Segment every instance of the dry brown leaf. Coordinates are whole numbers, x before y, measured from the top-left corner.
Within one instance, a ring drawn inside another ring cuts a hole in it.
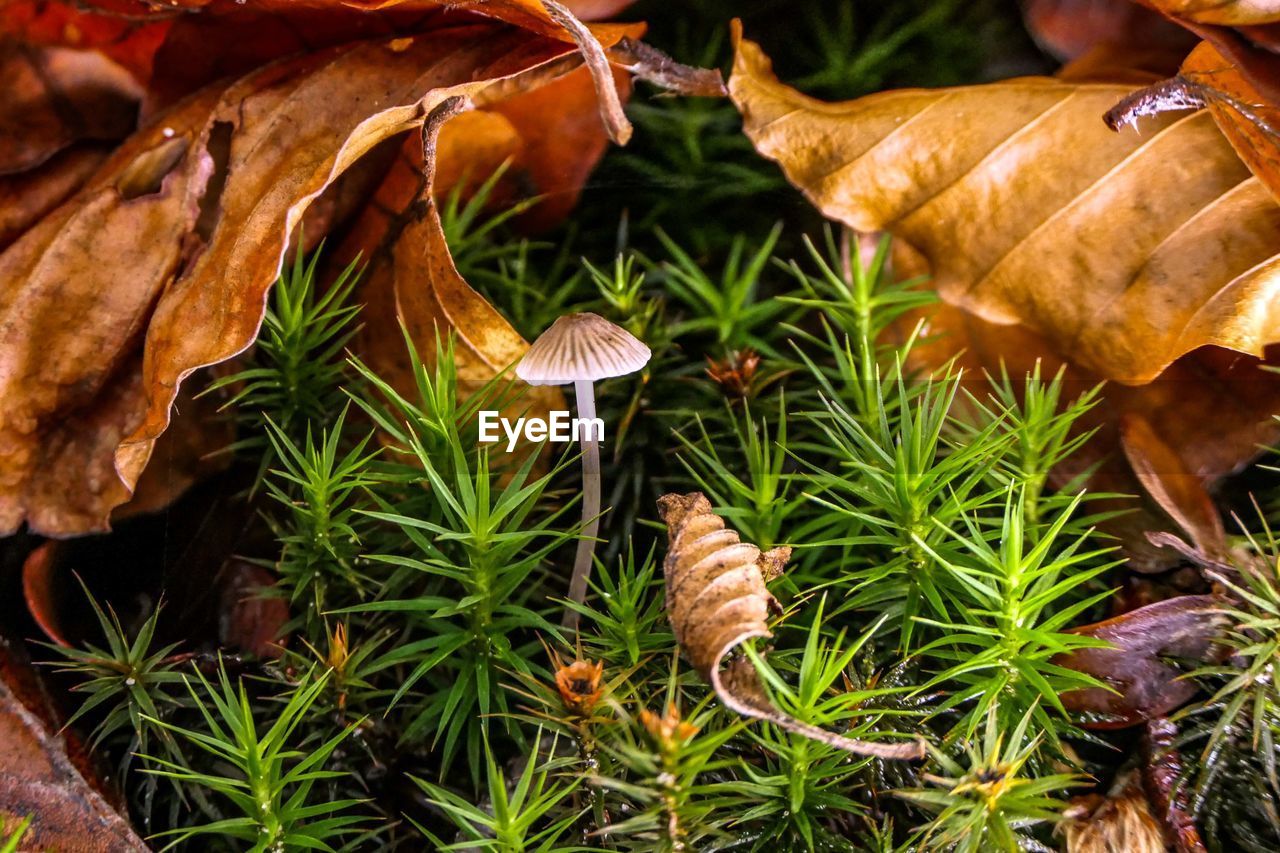
[[[1092,715],[1083,724],[1089,728],[1122,728],[1162,716],[1188,701],[1198,691],[1194,681],[1178,679],[1182,672],[1165,659],[1174,658],[1198,662],[1209,659],[1213,639],[1219,627],[1218,602],[1213,596],[1181,596],[1151,604],[1098,623],[1072,629],[1072,633],[1107,641],[1113,648],[1087,648],[1053,658],[1054,663],[1095,677],[1116,691],[1094,687],[1066,692],[1060,696],[1067,710]]]
[[[1128,92],[1126,87],[1029,78],[968,87],[887,92],[840,104],[820,103],[778,83],[758,45],[740,41],[730,88],[749,136],[825,214],[861,231],[889,230],[923,252],[942,298],[995,324],[1023,324],[1077,365],[1104,378],[1130,384],[1149,383],[1180,356],[1209,344],[1261,357],[1266,344],[1280,340],[1280,314],[1274,297],[1280,289],[1280,208],[1241,162],[1206,113],[1161,117],[1143,134],[1111,134],[1097,118]]]
[[[1280,6],[1263,0],[1204,2],[1200,0],[1140,0],[1204,40],[1186,59],[1176,77],[1133,93],[1108,114],[1107,122],[1114,127],[1135,123],[1138,117],[1193,106],[1206,106],[1245,163],[1280,197],[1280,182],[1276,119],[1280,116]]]
[[[243,75],[276,58],[309,52],[364,38],[407,36],[428,30],[465,24],[470,20],[496,19],[550,38],[574,43],[583,54],[596,86],[601,117],[613,139],[623,145],[632,133],[616,92],[610,86],[611,77],[603,49],[634,30],[606,25],[586,26],[573,13],[577,4],[593,14],[608,10],[601,3],[563,4],[554,0],[177,0],[160,4],[139,0],[83,0],[84,10],[62,11],[58,0],[12,0],[14,8],[0,13],[0,33],[9,32],[35,43],[95,48],[129,68],[148,88],[148,114],[219,78]],[[138,42],[127,50],[119,50],[119,40]]]
[[[47,721],[50,717],[48,702],[28,666],[18,664],[5,645],[0,643],[0,825],[11,826],[29,815],[33,820],[22,844],[22,850],[55,850],[70,853],[116,853],[120,851],[146,851],[151,849],[135,834],[129,824],[85,778],[86,763],[73,760],[66,737]]]
[[[1201,24],[1234,27],[1245,27],[1273,23],[1280,19],[1280,9],[1273,0],[1138,0],[1146,5],[1176,19]]]
[[[125,69],[98,52],[29,45],[0,36],[0,80],[4,80],[4,97],[0,99],[0,251],[82,185],[104,157],[106,145],[118,142],[134,131],[141,89]]]
[[[0,38],[0,80],[4,80],[4,97],[0,99],[0,176],[34,169],[73,143],[85,141],[117,141],[129,135],[134,128],[141,89],[124,69],[97,52],[55,47],[36,47]]]
[[[1079,58],[1103,45],[1116,45],[1140,53],[1154,49],[1162,52],[1169,47],[1180,47],[1183,55],[1194,41],[1193,37],[1151,10],[1129,0],[1023,0],[1022,9],[1027,26],[1037,43],[1062,60]]]
[[[69,197],[84,184],[99,167],[109,153],[102,145],[86,144],[66,148],[35,169],[19,174],[0,177],[0,252],[6,248],[28,229]]]
[[[609,143],[599,120],[593,84],[586,68],[580,68],[538,87],[493,104],[458,114],[441,126],[437,141],[433,196],[438,200],[459,189],[464,198],[502,167],[506,171],[490,193],[490,204],[496,209],[536,197],[540,201],[520,217],[520,225],[534,231],[558,223],[576,203],[585,180]],[[420,195],[424,165],[420,134],[410,135],[340,252],[342,265],[360,253],[369,258],[379,248],[393,219]],[[631,85],[625,74],[615,68],[615,83],[625,97]],[[557,116],[553,123],[546,120],[548,114]]]
[[[468,396],[521,358],[529,345],[498,311],[468,285],[456,269],[448,249],[435,201],[434,172],[438,136],[451,120],[465,116],[466,101],[461,96],[443,102],[427,117],[420,139],[424,165],[414,197],[388,209],[382,192],[370,209],[372,216],[383,217],[382,209],[402,210],[401,214],[387,223],[363,277],[360,295],[365,305],[358,351],[370,366],[404,395],[416,393],[414,375],[399,327],[403,327],[423,361],[433,366],[438,342],[452,334],[459,393]],[[551,409],[564,406],[558,387],[533,388],[512,405],[544,418]],[[398,194],[404,187],[393,174],[387,191]],[[360,232],[367,240],[373,232],[366,228]]]
[[[0,5],[0,36],[7,36],[31,45],[57,46],[98,51],[128,70],[137,81],[144,82],[150,78],[153,56],[166,36],[172,17],[152,14],[112,14],[105,10],[97,10],[82,4],[52,0],[8,0]]]
[[[921,758],[925,752],[923,742],[891,744],[859,741],[801,722],[781,712],[769,699],[749,658],[733,658],[722,670],[721,663],[737,647],[749,639],[772,637],[766,619],[779,606],[764,584],[781,574],[792,549],[779,547],[762,553],[757,546],[741,542],[737,532],[727,528],[701,492],[666,495],[658,499],[659,512],[668,529],[669,547],[664,563],[667,615],[683,653],[697,672],[710,682],[720,700],[735,713],[772,723],[786,730],[857,754],[896,759]]]
[[[1201,98],[1222,131],[1243,161],[1269,187],[1276,198],[1280,200],[1280,102],[1266,100],[1240,71],[1209,42],[1203,42],[1185,59],[1178,78]]]
[[[934,367],[966,349],[962,362],[998,375],[1004,362],[1016,376],[1042,358],[1048,376],[1064,363],[1077,391],[1109,379],[1102,405],[1081,424],[1102,432],[1059,476],[1059,482],[1110,456],[1091,486],[1100,490],[1135,493],[1139,483],[1118,453],[1120,415],[1144,416],[1181,460],[1171,473],[1185,472],[1209,484],[1244,465],[1271,436],[1280,389],[1274,377],[1258,369],[1267,345],[1280,339],[1280,256],[1280,210],[1261,181],[1251,175],[1205,112],[1162,116],[1141,134],[1109,134],[1098,118],[1127,87],[1033,78],[957,89],[892,91],[841,104],[822,104],[776,82],[757,46],[741,41],[730,86],[749,135],[826,214],[859,230],[888,230],[924,254],[944,305],[929,332],[953,331],[922,358]],[[1163,569],[1174,555],[1151,548],[1142,534],[1153,516],[1125,518],[1137,568]]]
[[[1182,457],[1175,449],[1163,441],[1146,417],[1131,412],[1122,417],[1120,423],[1121,445],[1132,470],[1145,491],[1190,539],[1197,552],[1210,558],[1224,559],[1227,549],[1226,534],[1221,517],[1206,489],[1205,478],[1186,471]]]
[[[277,64],[186,100],[126,141],[79,194],[43,220],[0,256],[0,316],[9,332],[0,343],[0,390],[8,404],[0,416],[0,531],[11,531],[25,519],[36,529],[58,536],[103,528],[110,509],[126,500],[168,419],[180,382],[200,366],[224,360],[251,344],[260,322],[266,294],[285,251],[286,240],[314,200],[376,144],[417,127],[434,106],[455,95],[495,101],[579,67],[570,45],[483,23],[405,39],[356,43]],[[67,326],[68,317],[94,317],[93,324]]]
[[[1145,572],[1161,572],[1179,561],[1178,553],[1150,544],[1146,533],[1171,527],[1161,500],[1148,490],[1171,488],[1148,482],[1145,486],[1128,459],[1145,447],[1124,446],[1120,425],[1139,417],[1147,423],[1166,454],[1154,465],[1153,474],[1195,479],[1207,489],[1245,465],[1263,447],[1280,438],[1280,431],[1272,413],[1280,410],[1280,384],[1259,360],[1208,346],[1178,359],[1155,381],[1142,386],[1107,385],[1094,408],[1077,420],[1076,433],[1093,430],[1092,439],[1053,472],[1054,485],[1061,486],[1089,472],[1090,491],[1151,497],[1150,501],[1096,501],[1091,507],[1097,511],[1117,510],[1124,513],[1106,522],[1105,530],[1121,539],[1132,569]],[[928,338],[910,351],[912,365],[929,372],[951,363],[964,370],[968,389],[983,401],[991,390],[983,375],[1024,376],[1038,366],[1046,379],[1063,370],[1064,399],[1072,399],[1097,385],[1102,379],[1068,362],[1043,339],[1023,327],[994,325],[946,303],[936,304],[925,317]],[[1182,510],[1184,515],[1195,515],[1195,508]]]

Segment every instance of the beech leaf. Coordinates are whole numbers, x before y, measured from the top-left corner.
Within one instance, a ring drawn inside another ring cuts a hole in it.
[[[1180,356],[1209,344],[1261,357],[1267,343],[1280,341],[1280,311],[1274,298],[1280,286],[1280,210],[1262,183],[1250,174],[1206,113],[1159,117],[1142,135],[1109,133],[1098,117],[1129,91],[1127,86],[1027,78],[949,89],[890,91],[839,104],[817,102],[777,82],[757,44],[740,39],[730,86],[747,134],[825,214],[859,231],[888,230],[925,254],[941,298],[995,324],[1022,324],[1043,337],[1054,350],[1102,378],[1135,385],[1151,381]]]
[[[402,326],[424,362],[433,365],[438,339],[454,335],[454,360],[460,394],[470,394],[520,359],[529,344],[458,272],[450,255],[435,200],[435,178],[438,140],[443,129],[469,106],[461,96],[446,100],[436,107],[424,122],[419,150],[424,164],[414,196],[390,209],[404,209],[400,216],[388,223],[365,274],[362,289],[366,319],[359,346],[363,358],[401,393],[412,393],[415,382],[398,326]],[[526,396],[514,402],[511,414],[524,413],[546,418],[551,409],[563,407],[563,397],[557,387],[530,389]],[[402,189],[394,175],[389,178],[391,193]],[[380,204],[370,205],[370,214],[380,216]]]
[[[68,737],[47,721],[52,717],[48,701],[30,669],[16,661],[4,643],[0,646],[0,826],[8,826],[30,816],[33,822],[23,840],[22,850],[61,850],[82,853],[115,853],[119,851],[146,851],[150,849],[123,818],[84,775],[88,764],[73,759],[86,757],[69,750]]]
[[[1182,460],[1178,468],[1211,483],[1256,456],[1258,444],[1272,435],[1277,382],[1257,368],[1269,345],[1280,340],[1280,208],[1262,181],[1250,173],[1206,111],[1160,114],[1138,132],[1110,133],[1099,117],[1130,91],[1129,85],[1030,78],[946,89],[890,91],[839,104],[821,103],[777,82],[759,46],[740,38],[730,88],[748,135],[825,214],[858,231],[888,231],[921,254],[944,305],[925,330],[930,336],[959,326],[963,333],[939,342],[931,361],[938,366],[967,347],[966,362],[998,376],[1006,359],[1013,375],[1041,360],[1070,366],[1069,380],[1080,390],[1109,379],[1102,406],[1080,426],[1103,428],[1096,443],[1056,475],[1060,484],[1119,448],[1118,415],[1131,411],[1145,416]],[[1110,462],[1089,484],[1105,491],[1134,493],[1139,483],[1125,466]],[[1172,555],[1156,556],[1143,534],[1158,523],[1125,536],[1142,569],[1162,569]]]
[[[1263,94],[1245,72],[1211,43],[1205,40],[1186,57],[1176,78],[1136,91],[1107,112],[1107,121],[1114,129],[1127,124],[1136,126],[1140,117],[1190,105],[1205,107],[1242,160],[1271,191],[1274,197],[1280,200],[1280,102]],[[1280,79],[1277,79],[1273,95],[1280,95]]]
[[[115,141],[127,137],[134,127],[141,90],[125,70],[99,53],[56,47],[40,48],[0,39],[0,79],[5,81],[6,93],[0,104],[0,176],[36,168],[73,143],[88,140]]]
[[[1098,715],[1084,725],[1094,728],[1120,728],[1163,716],[1188,701],[1198,691],[1194,681],[1178,678],[1183,673],[1165,659],[1178,658],[1197,662],[1207,660],[1220,621],[1214,596],[1200,595],[1167,599],[1125,613],[1105,621],[1074,629],[1070,632],[1109,642],[1113,648],[1085,648],[1054,658],[1054,663],[1093,676],[1113,689],[1094,687],[1066,692],[1061,696],[1064,706],[1071,711]]]
[[[104,528],[111,509],[127,500],[169,419],[180,385],[197,368],[227,359],[251,345],[261,321],[265,297],[297,226],[315,201],[378,143],[417,128],[436,105],[459,95],[483,106],[550,81],[582,65],[571,44],[481,22],[405,38],[359,42],[290,59],[197,93],[156,118],[122,145],[77,195],[39,222],[0,256],[0,316],[9,332],[0,343],[0,391],[7,403],[0,415],[0,532],[10,532],[23,522],[48,535],[68,535]],[[94,317],[92,324],[67,324],[66,317]]]
[[[658,499],[659,512],[668,529],[669,545],[664,564],[667,615],[684,656],[711,685],[725,706],[741,715],[770,722],[786,730],[853,753],[891,759],[922,758],[926,750],[922,742],[887,744],[856,740],[798,721],[776,708],[769,699],[750,660],[740,657],[721,665],[732,651],[748,639],[772,637],[765,619],[779,606],[764,584],[781,574],[790,554],[790,547],[778,547],[762,553],[757,546],[741,542],[737,532],[727,527],[702,493],[667,494]]]

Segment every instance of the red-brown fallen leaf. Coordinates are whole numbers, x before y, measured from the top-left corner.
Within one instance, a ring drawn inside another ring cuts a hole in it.
[[[609,143],[599,121],[591,76],[584,67],[539,87],[486,107],[461,113],[443,124],[437,139],[432,197],[440,199],[459,188],[464,196],[504,166],[506,170],[490,195],[493,206],[507,206],[522,199],[539,198],[538,204],[521,216],[520,225],[535,231],[558,222],[575,204],[587,177]],[[417,198],[423,185],[423,160],[421,136],[413,133],[405,142],[401,151],[339,252],[341,265],[361,254],[368,259],[380,248],[395,217]],[[615,70],[615,83],[625,99],[631,84],[622,72]],[[548,114],[557,116],[554,122],[546,121]]]
[[[87,780],[84,774],[87,764],[75,762],[65,735],[56,731],[56,724],[52,724],[48,703],[28,667],[19,664],[7,646],[0,642],[0,824],[7,825],[30,816],[33,820],[22,844],[23,850],[56,850],[71,853],[115,853],[119,851],[145,851],[149,849],[125,820]]]
[[[30,227],[68,198],[86,182],[110,153],[101,145],[86,144],[73,146],[65,149],[37,168],[21,174],[0,177],[0,252],[5,249]]]
[[[37,47],[0,39],[0,80],[4,80],[4,97],[0,99],[0,175],[20,173],[42,165],[59,152],[76,142],[119,141],[134,130],[141,90],[124,69],[99,53],[58,47]]]
[[[475,25],[403,39],[357,43],[280,63],[184,101],[130,139],[76,197],[37,225],[0,257],[0,314],[15,332],[0,342],[0,387],[8,404],[0,416],[0,530],[13,530],[25,517],[34,528],[58,535],[103,528],[109,509],[125,500],[169,420],[170,405],[183,379],[197,367],[229,358],[252,342],[287,239],[313,200],[376,144],[418,126],[435,103],[460,94],[485,104],[558,76],[580,65],[570,46],[494,25]],[[85,328],[67,328],[66,317],[94,317]]]
[[[31,45],[59,46],[98,51],[130,72],[136,80],[144,82],[150,78],[153,57],[166,35],[170,24],[170,17],[158,17],[109,14],[76,3],[53,0],[10,0],[0,4],[0,36],[7,36]]]
[[[505,177],[516,184],[520,193],[539,197],[540,202],[520,219],[522,225],[537,231],[562,220],[576,204],[583,185],[609,143],[597,116],[595,96],[588,69],[583,68],[546,85],[494,105],[489,112],[505,119],[521,143],[512,156],[512,164]],[[624,102],[630,92],[630,78],[624,71],[614,68],[615,85]],[[448,165],[461,159],[458,153],[441,157],[440,165]],[[449,134],[450,125],[446,124],[442,132],[442,143]],[[555,122],[547,122],[548,115],[556,115]],[[574,152],[574,156],[565,156],[565,152]]]
[[[221,645],[239,649],[264,659],[279,658],[289,643],[284,628],[289,619],[289,604],[284,597],[269,597],[268,590],[275,582],[275,578],[267,569],[239,558],[231,558],[222,568],[217,579],[221,591],[218,606],[218,637]]]
[[[1088,728],[1122,728],[1165,715],[1186,702],[1196,693],[1197,687],[1191,680],[1179,680],[1180,670],[1164,660],[1172,657],[1196,662],[1208,659],[1220,620],[1217,599],[1207,595],[1182,597],[1161,601],[1098,623],[1071,630],[1075,633],[1107,641],[1115,648],[1087,648],[1053,658],[1054,663],[1093,676],[1113,688],[1115,693],[1102,688],[1087,688],[1065,692],[1061,697],[1067,710],[1090,715],[1083,723]]]
[[[155,54],[147,89],[147,113],[168,105],[205,84],[227,76],[241,76],[274,59],[368,38],[406,37],[429,30],[483,21],[490,17],[521,23],[548,37],[572,43],[574,36],[542,14],[535,22],[530,22],[524,4],[514,4],[519,14],[508,14],[512,6],[473,0],[462,4],[442,3],[437,0],[416,0],[373,11],[333,2],[320,6],[296,2],[239,4],[228,0],[216,4],[197,15],[181,15],[173,21]],[[642,27],[601,24],[588,28],[605,45],[613,45],[622,35],[641,33]]]
[[[60,646],[68,647],[72,644],[63,634],[57,611],[55,584],[55,572],[59,544],[55,539],[42,543],[29,553],[23,563],[22,572],[23,595],[28,611],[45,636]]]
[[[1076,59],[1105,44],[1121,46],[1131,52],[1172,49],[1181,51],[1182,56],[1194,43],[1194,37],[1154,12],[1128,0],[1027,0],[1022,5],[1024,18],[1031,33],[1039,44],[1060,59]]]
[[[0,8],[0,35],[8,33],[30,43],[95,49],[117,61],[148,86],[148,114],[221,77],[244,75],[272,60],[366,38],[406,36],[432,29],[466,24],[479,18],[500,20],[548,37],[575,43],[587,54],[602,100],[602,113],[617,141],[624,142],[629,129],[616,100],[603,84],[608,75],[596,38],[608,46],[631,30],[599,25],[588,30],[572,16],[577,9],[594,16],[626,4],[594,1],[582,3],[533,0],[175,0],[161,4],[136,0],[12,0]]]
[[[1132,470],[1145,491],[1190,539],[1196,550],[1207,558],[1224,559],[1227,549],[1226,534],[1221,517],[1205,487],[1205,478],[1186,471],[1182,456],[1162,440],[1145,416],[1129,412],[1120,419],[1121,445]]]
[[[775,724],[785,730],[856,754],[895,759],[921,758],[924,754],[924,743],[880,743],[854,740],[792,718],[772,704],[750,659],[739,658],[721,666],[734,649],[751,638],[771,638],[766,619],[770,612],[780,608],[764,584],[782,573],[792,549],[783,546],[763,553],[758,547],[740,541],[738,533],[725,525],[701,492],[668,494],[658,498],[659,513],[668,528],[669,546],[664,563],[666,610],[680,649],[697,672],[710,683],[721,701],[735,713]]]

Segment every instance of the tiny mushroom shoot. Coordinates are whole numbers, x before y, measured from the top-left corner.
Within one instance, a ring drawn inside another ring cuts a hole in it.
[[[644,368],[651,356],[650,349],[626,330],[593,313],[572,313],[559,318],[534,341],[516,368],[516,375],[530,385],[574,385],[578,418],[587,423],[595,421],[594,381],[630,374]],[[587,428],[582,434],[583,454],[583,526],[577,548],[569,590],[569,600],[580,604],[584,601],[599,527],[601,488],[599,441],[601,436]],[[577,613],[567,608],[563,624],[576,630],[578,622]]]

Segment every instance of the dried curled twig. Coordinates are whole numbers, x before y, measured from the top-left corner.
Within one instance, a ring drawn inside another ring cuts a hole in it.
[[[894,759],[921,758],[925,752],[923,742],[884,744],[854,740],[802,722],[783,713],[770,702],[749,659],[737,658],[721,669],[722,660],[737,646],[751,637],[772,637],[765,620],[770,610],[778,610],[777,600],[766,590],[765,581],[780,575],[792,549],[783,546],[762,553],[757,546],[740,542],[738,532],[727,528],[701,492],[663,495],[658,501],[659,511],[669,530],[669,550],[664,564],[667,615],[687,660],[710,682],[723,704],[741,715],[771,722],[788,731],[859,754]]]

